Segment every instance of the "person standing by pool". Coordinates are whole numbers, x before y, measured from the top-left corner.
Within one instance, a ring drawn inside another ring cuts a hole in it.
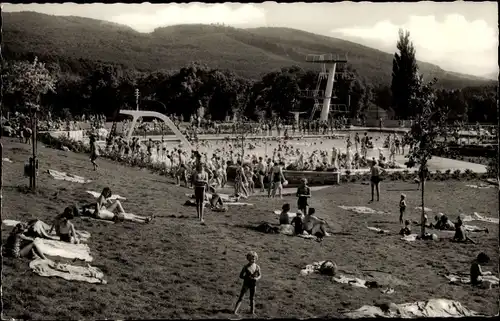
[[[376,189],[377,197],[377,201],[379,201],[379,192],[380,194],[379,184],[381,180],[380,175],[383,170],[378,166],[377,162],[373,157],[370,170],[371,174],[371,180],[370,178],[371,186],[371,202],[375,201],[374,200],[374,189]]]
[[[204,167],[199,159],[198,160],[196,166],[196,172],[193,178],[194,188],[194,192],[196,203],[196,208],[198,217],[203,224],[204,221],[203,217],[204,213],[204,204],[206,191],[208,184],[209,178],[207,172],[205,172]]]
[[[357,131],[354,138],[355,148],[355,150],[358,155],[359,151],[358,148],[360,144],[360,139],[359,134]]]
[[[258,173],[260,186],[261,192],[265,192],[264,179],[265,178],[267,169],[266,167],[266,163],[265,163],[263,158],[261,157],[259,157],[259,162],[257,166],[257,171]]]
[[[311,191],[309,187],[308,185],[307,187],[307,179],[302,177],[301,181],[301,185],[298,187],[296,195],[298,198],[297,202],[298,208],[298,209],[304,213],[307,213],[308,208],[309,204],[308,205],[308,200],[311,196]]]

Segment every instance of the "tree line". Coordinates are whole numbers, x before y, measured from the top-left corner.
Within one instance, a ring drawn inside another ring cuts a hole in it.
[[[10,61],[4,65],[4,111],[20,111],[30,103],[39,104],[42,111],[66,118],[83,114],[103,114],[109,119],[115,119],[118,109],[136,109],[135,90],[139,90],[139,104],[141,109],[187,117],[196,113],[199,107],[204,107],[206,117],[215,120],[224,120],[227,116],[240,115],[253,120],[280,118],[285,119],[291,117],[290,111],[302,111],[310,114],[316,101],[303,97],[303,90],[315,90],[319,72],[292,66],[264,75],[258,82],[243,78],[228,70],[215,69],[195,61],[177,71],[142,72],[104,63],[97,63],[90,74],[81,76],[63,72],[57,63],[44,64],[38,61]],[[389,111],[395,118],[408,119],[415,115],[417,111],[408,104],[418,72],[413,46],[409,40],[409,34],[400,34],[398,45],[399,53],[395,54],[393,66],[393,82],[386,86],[375,86],[359,75],[352,66],[346,64],[336,82],[333,103],[350,104],[348,118],[364,118],[368,110],[379,107]],[[434,91],[436,105],[448,108],[448,119],[491,124],[496,121],[496,87],[486,87],[468,87],[463,89]]]

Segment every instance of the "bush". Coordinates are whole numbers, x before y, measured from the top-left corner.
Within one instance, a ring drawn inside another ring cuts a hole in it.
[[[458,169],[454,171],[451,177],[454,179],[459,180],[460,178],[461,171]]]

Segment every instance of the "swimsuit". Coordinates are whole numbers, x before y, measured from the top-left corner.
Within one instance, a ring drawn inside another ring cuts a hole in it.
[[[61,241],[71,243],[71,237],[69,233],[67,234],[62,234],[58,235],[60,236],[60,239]]]

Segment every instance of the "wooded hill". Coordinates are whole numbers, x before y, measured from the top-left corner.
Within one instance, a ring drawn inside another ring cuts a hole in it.
[[[390,85],[393,55],[378,50],[340,39],[328,37],[288,28],[265,28],[243,29],[217,25],[179,25],[159,28],[151,33],[140,33],[126,26],[88,18],[54,16],[32,12],[4,13],[4,54],[6,59],[32,59],[36,54],[42,61],[59,63],[61,71],[84,75],[90,74],[96,61],[120,65],[125,68],[147,71],[163,69],[170,70],[178,70],[193,61],[197,61],[206,64],[212,68],[228,69],[246,78],[257,79],[268,72],[295,65],[308,69],[318,69],[320,65],[312,65],[304,61],[307,54],[340,53],[348,53],[349,62],[359,75],[375,86]],[[445,71],[435,65],[419,62],[420,69],[426,78],[438,77],[439,81],[437,87],[452,89],[494,83],[482,78]]]

